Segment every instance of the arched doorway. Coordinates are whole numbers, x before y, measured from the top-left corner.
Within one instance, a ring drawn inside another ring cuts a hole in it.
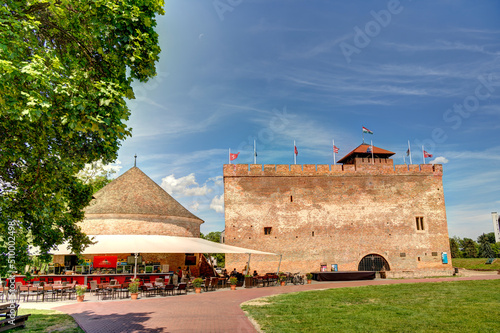
[[[390,271],[390,269],[389,265],[385,259],[381,256],[376,254],[370,254],[364,257],[363,257],[358,266],[358,271]]]

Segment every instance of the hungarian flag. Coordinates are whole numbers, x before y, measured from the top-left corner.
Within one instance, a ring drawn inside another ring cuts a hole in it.
[[[230,161],[232,161],[236,159],[238,157],[239,153],[239,152],[235,154],[231,153],[230,154]]]
[[[370,130],[364,127],[362,127],[363,134],[364,133],[372,134],[374,133]]]
[[[296,146],[294,146],[294,151],[295,155],[298,155],[298,150]]]
[[[434,155],[430,154],[424,150],[423,152],[424,158],[432,158],[433,156]]]
[[[339,148],[334,145],[333,148],[334,153],[339,153]]]

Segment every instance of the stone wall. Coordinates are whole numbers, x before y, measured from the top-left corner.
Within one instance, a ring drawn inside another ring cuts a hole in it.
[[[390,269],[388,276],[452,275],[452,271],[442,180],[442,165],[397,165],[380,164],[343,165],[249,165],[224,165],[225,224],[225,243],[283,255],[280,270],[294,272],[318,271],[323,263],[330,269],[332,264],[337,264],[340,271],[356,271],[362,258],[370,254],[380,255],[388,262]],[[263,273],[276,271],[279,263],[279,256],[252,255],[251,269]],[[232,270],[235,266],[239,271],[245,266],[248,256],[226,254],[226,267]],[[417,230],[416,217],[423,217],[423,230]],[[447,252],[449,264],[442,264],[441,252]]]

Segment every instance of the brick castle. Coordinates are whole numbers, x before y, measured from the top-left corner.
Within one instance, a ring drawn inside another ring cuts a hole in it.
[[[365,270],[386,271],[387,277],[410,277],[452,274],[448,234],[442,178],[443,170],[442,165],[393,165],[393,160],[389,158],[394,153],[375,147],[373,154],[366,144],[362,144],[339,161],[342,165],[252,165],[232,164],[224,165],[225,229],[225,244],[282,254],[281,271],[305,273],[322,269],[329,271],[336,267],[340,271],[352,271]],[[261,256],[252,256],[250,267],[260,273],[275,272],[279,263],[279,257]],[[240,271],[246,264],[248,256],[226,254],[226,267],[231,270],[235,267]]]

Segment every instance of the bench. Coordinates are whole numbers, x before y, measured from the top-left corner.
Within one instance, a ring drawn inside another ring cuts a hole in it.
[[[15,304],[13,309],[11,303],[0,304],[0,332],[1,332],[17,327],[25,327],[25,321],[29,318],[30,314],[18,316],[17,312],[19,305]],[[12,308],[15,312],[15,317],[11,319],[10,314]]]
[[[497,259],[495,258],[488,258],[488,259],[485,264],[491,264]]]

